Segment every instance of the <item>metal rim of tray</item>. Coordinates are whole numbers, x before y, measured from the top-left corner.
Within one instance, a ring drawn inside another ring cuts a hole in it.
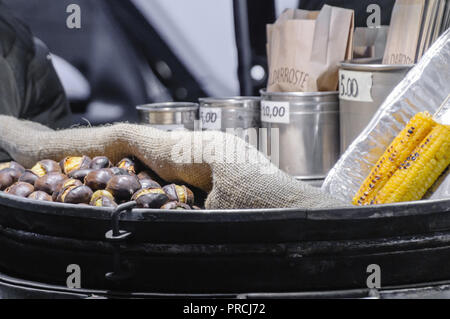
[[[267,92],[267,89],[263,89],[259,91],[263,98],[264,97],[268,96],[277,97],[314,97],[335,96],[339,95],[339,91],[333,91],[313,92]]]
[[[170,210],[150,209],[133,209],[130,214],[125,214],[121,220],[128,221],[139,221],[145,215],[157,216],[159,221],[169,222],[182,219],[187,222],[232,222],[269,221],[293,219],[328,220],[326,221],[373,219],[428,215],[437,212],[446,213],[450,212],[450,199],[442,200],[426,200],[415,202],[409,202],[386,205],[379,205],[359,207],[355,206],[347,206],[339,208],[307,209],[294,208],[262,209],[240,209],[208,210],[183,212]],[[19,197],[0,192],[0,204],[18,209],[52,215],[60,215],[63,210],[65,216],[106,220],[110,220],[113,209],[48,202],[37,201]],[[384,210],[380,211],[381,206]]]
[[[332,298],[359,298],[380,299],[398,296],[410,296],[414,298],[436,294],[450,291],[450,282],[446,281],[427,283],[423,283],[412,285],[390,286],[379,289],[373,289],[365,288],[345,290],[300,292],[298,293],[276,293],[272,292],[260,293],[239,293],[239,292],[224,294],[174,294],[151,292],[124,292],[111,290],[81,289],[71,289],[66,287],[27,280],[9,276],[5,274],[0,273],[0,289],[2,286],[21,292],[25,291],[34,295],[42,296],[47,295],[78,299],[137,298],[161,298],[165,299],[182,298],[193,298],[246,299],[283,299],[287,298],[291,299]]]
[[[135,108],[139,111],[148,112],[182,112],[197,111],[199,108],[199,104],[195,103],[185,102],[167,102],[165,103],[157,103],[140,105]]]

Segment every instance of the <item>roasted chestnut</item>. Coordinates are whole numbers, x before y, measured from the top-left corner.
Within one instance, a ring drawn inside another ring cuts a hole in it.
[[[171,201],[173,202],[168,202],[168,203],[160,207],[160,209],[165,210],[192,210],[192,208],[188,205],[183,203],[177,202]]]
[[[125,169],[120,168],[116,167],[113,167],[109,169],[113,174],[113,175],[117,176],[124,175],[130,175],[130,173]]]
[[[48,174],[38,178],[35,182],[34,186],[35,186],[36,191],[42,191],[50,195],[51,195],[55,192],[60,190],[61,186],[67,178],[67,176],[63,174],[59,173],[50,173]]]
[[[21,182],[25,182],[34,185],[34,184],[39,177],[40,176],[38,176],[30,170],[26,170],[21,176],[18,181]]]
[[[2,169],[0,172],[0,190],[2,191],[9,187],[15,183],[17,182],[21,175],[21,171],[11,168],[5,168],[7,169]]]
[[[159,208],[168,202],[169,202],[169,198],[161,188],[157,189],[142,189],[137,192],[133,195],[132,200],[136,201],[138,208],[148,208],[155,209]]]
[[[113,165],[109,159],[107,157],[103,156],[100,156],[93,158],[90,165],[90,168],[96,170],[105,168],[109,168],[113,167]]]
[[[4,169],[14,169],[20,171],[22,173],[26,172],[25,171],[25,168],[21,165],[15,162],[9,162],[7,163],[1,163],[0,166],[0,171]]]
[[[84,184],[79,180],[71,178],[70,178],[65,180],[58,186],[58,187],[56,191],[52,194],[52,197],[53,201],[57,201],[59,194],[63,191],[69,187],[76,186],[81,186]]]
[[[161,185],[155,181],[150,179],[144,179],[139,181],[142,189],[149,189],[154,188],[158,189],[161,188]]]
[[[46,201],[51,202],[53,201],[52,197],[45,192],[40,191],[36,191],[34,192],[27,197],[30,199],[40,201]]]
[[[96,170],[91,172],[85,177],[84,181],[85,185],[89,187],[94,191],[101,190],[105,189],[108,183],[114,176],[114,174],[108,169],[102,169],[100,170]]]
[[[70,178],[65,180],[60,184],[59,189],[61,190],[68,187],[73,186],[82,186],[83,184],[80,180],[72,178]]]
[[[60,166],[62,170],[65,174],[69,174],[73,171],[85,169],[89,169],[90,168],[91,160],[90,158],[86,156],[81,156],[83,157],[67,157],[60,162]]]
[[[117,203],[115,203],[114,198],[112,194],[105,190],[101,190],[94,193],[91,198],[90,204],[91,206],[100,207],[117,207]]]
[[[58,163],[52,160],[42,160],[37,163],[31,170],[36,176],[41,177],[47,174],[54,172],[61,173],[61,169]]]
[[[9,187],[5,190],[5,192],[11,195],[13,195],[23,197],[27,197],[34,192],[34,186],[30,184],[22,182],[18,182]]]
[[[128,158],[123,158],[117,165],[117,167],[123,169],[127,170],[130,174],[136,174],[135,163],[135,162]]]
[[[84,185],[80,186],[71,186],[66,188],[59,193],[57,200],[58,202],[70,204],[88,204],[93,194],[92,190],[88,187]]]
[[[133,195],[136,192],[141,188],[141,186],[137,178],[137,177],[129,175],[119,175],[113,177],[108,183],[106,189],[108,191],[119,201],[129,200]]]
[[[86,176],[94,170],[91,169],[82,169],[80,170],[76,170],[71,172],[68,176],[71,178],[79,180],[83,182]]]
[[[194,205],[194,195],[192,191],[187,187],[183,185],[183,186],[176,185],[174,184],[173,184],[163,187],[163,189],[170,199],[172,201],[178,202],[190,205]]]

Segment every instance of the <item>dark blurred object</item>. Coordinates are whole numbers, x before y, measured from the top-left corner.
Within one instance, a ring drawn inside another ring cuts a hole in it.
[[[23,23],[16,19],[10,11],[0,2],[0,114],[36,121],[53,128],[62,128],[71,124],[71,114],[64,91],[52,64],[47,47],[41,41],[34,39],[28,28]],[[9,156],[0,150],[0,162],[10,160]]]
[[[122,27],[128,38],[135,50],[141,51],[146,61],[151,67],[158,79],[168,90],[174,101],[182,101],[197,102],[198,97],[206,95],[197,81],[150,24],[147,20],[131,1],[119,0],[107,0],[114,18]]]
[[[353,59],[368,58],[382,58],[384,55],[389,27],[387,26],[382,26],[377,28],[367,28],[360,27],[356,28],[354,33],[353,48]]]
[[[299,7],[300,9],[313,10],[320,10],[324,4],[351,9],[355,10],[355,27],[367,27],[367,19],[372,13],[368,13],[367,10],[368,6],[372,4],[376,4],[380,6],[381,10],[381,25],[389,25],[391,17],[393,7],[395,3],[395,0],[301,0]]]
[[[91,95],[84,100],[71,101],[72,108],[78,113],[82,113],[93,125],[121,120],[137,121],[136,105],[169,100],[192,100],[204,94],[197,82],[159,36],[130,0],[125,0],[4,0],[22,20],[26,21],[35,34],[46,42],[53,53],[61,57],[79,70],[89,83]],[[81,9],[81,29],[69,29],[66,25],[66,19],[70,14],[65,12],[69,4],[78,4]]]
[[[241,91],[241,95],[246,96],[250,96],[259,95],[259,91],[266,86],[268,73],[267,57],[266,52],[266,25],[272,23],[275,19],[275,5],[274,0],[233,0],[236,38],[239,62],[238,73]]]

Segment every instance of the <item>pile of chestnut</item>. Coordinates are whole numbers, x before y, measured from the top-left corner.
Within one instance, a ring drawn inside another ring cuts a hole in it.
[[[135,161],[126,157],[114,166],[108,158],[103,156],[96,157],[92,159],[86,156],[80,157],[67,157],[59,163],[52,160],[42,160],[29,170],[15,162],[0,164],[0,190],[12,195],[28,198],[34,200],[72,204],[89,205],[99,207],[115,207],[119,204],[135,200],[139,208],[163,209],[179,209],[183,210],[200,209],[194,205],[194,194],[188,187],[172,184],[163,187],[152,178],[152,174],[143,170],[137,174]]]

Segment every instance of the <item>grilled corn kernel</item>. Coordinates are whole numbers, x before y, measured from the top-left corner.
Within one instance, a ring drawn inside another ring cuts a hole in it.
[[[397,136],[378,161],[373,168],[371,172],[362,185],[360,189],[353,199],[353,204],[361,206],[371,204],[376,195],[386,184],[390,178],[394,175],[400,164],[404,162],[407,158],[420,143],[431,131],[437,124],[433,121],[432,116],[427,112],[416,114],[407,125],[401,133]]]
[[[374,204],[383,204],[421,200],[427,192],[450,164],[450,126],[441,125],[437,125],[415,150],[400,166],[393,176],[375,197]]]

